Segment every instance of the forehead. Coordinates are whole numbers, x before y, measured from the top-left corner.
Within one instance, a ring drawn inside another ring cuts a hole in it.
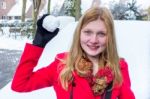
[[[98,19],[93,21],[92,21],[84,25],[82,29],[87,29],[100,30],[106,31],[106,27],[104,22],[102,20]]]

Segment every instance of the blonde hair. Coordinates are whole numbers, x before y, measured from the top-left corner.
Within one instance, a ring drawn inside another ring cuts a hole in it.
[[[66,60],[66,65],[63,69],[60,74],[60,80],[62,85],[64,89],[67,89],[68,87],[68,83],[71,79],[73,75],[72,76],[72,71],[73,73],[74,69],[78,70],[78,63],[81,58],[81,57],[85,56],[85,54],[82,49],[80,45],[80,35],[81,29],[85,26],[90,22],[96,20],[100,18],[105,24],[107,30],[108,40],[106,49],[100,56],[100,61],[99,59],[100,66],[102,66],[106,65],[105,62],[111,67],[114,73],[114,78],[115,76],[113,83],[117,83],[120,84],[122,83],[122,79],[120,69],[119,62],[119,58],[116,45],[116,42],[114,28],[114,24],[112,16],[110,12],[107,8],[103,7],[93,7],[89,9],[85,12],[85,13],[80,19],[78,24],[75,30],[72,45],[68,54],[68,56]]]

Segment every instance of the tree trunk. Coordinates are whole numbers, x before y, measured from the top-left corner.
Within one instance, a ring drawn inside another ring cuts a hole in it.
[[[150,5],[148,8],[148,21],[150,21]]]
[[[81,0],[74,0],[75,8],[75,20],[78,21],[81,16]]]
[[[26,4],[27,0],[22,0],[23,4],[22,9],[22,14],[21,21],[24,22],[25,21],[26,9]]]
[[[93,0],[91,7],[96,7],[100,6],[101,2],[101,0]]]
[[[33,33],[32,37],[34,37],[36,32],[36,25],[39,12],[40,4],[41,4],[41,0],[33,0]]]
[[[50,10],[51,0],[48,0],[48,4],[47,8],[48,12],[46,13],[50,14]]]

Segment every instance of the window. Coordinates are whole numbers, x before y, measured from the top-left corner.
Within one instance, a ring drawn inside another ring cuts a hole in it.
[[[2,2],[0,0],[0,10],[2,7]]]
[[[6,2],[2,1],[4,2],[1,2],[1,7],[2,9],[6,9]]]
[[[6,9],[6,2],[5,1],[1,1],[0,4],[0,9]]]

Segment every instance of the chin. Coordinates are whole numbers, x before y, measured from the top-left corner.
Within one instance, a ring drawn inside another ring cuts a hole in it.
[[[88,53],[88,56],[92,57],[96,57],[100,55],[100,53]]]
[[[91,52],[89,51],[88,55],[92,57],[95,57],[100,55],[104,50],[100,50],[102,51],[96,51],[92,52],[91,50]]]

